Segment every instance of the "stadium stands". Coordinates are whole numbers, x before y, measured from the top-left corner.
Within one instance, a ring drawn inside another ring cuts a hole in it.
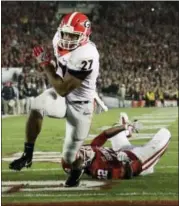
[[[178,49],[177,45],[178,37],[178,8],[174,2],[98,2],[92,12],[90,16],[93,22],[93,30],[92,39],[96,44],[100,52],[101,70],[97,87],[99,92],[112,96],[120,95],[120,87],[124,84],[126,91],[126,98],[137,100],[146,99],[147,92],[155,92],[155,99],[165,98],[166,99],[178,99]],[[58,10],[60,2],[52,1],[54,2],[22,2],[24,1],[17,2],[13,1],[7,2],[3,1],[1,9],[2,17],[1,62],[1,66],[6,68],[19,67],[23,67],[23,74],[14,80],[22,84],[26,85],[30,82],[34,81],[36,85],[41,85],[42,89],[50,86],[45,76],[39,76],[35,71],[35,62],[32,56],[32,49],[35,45],[40,44],[44,45],[52,51],[51,41],[56,30],[61,16]],[[66,2],[66,4],[73,5],[73,3]]]

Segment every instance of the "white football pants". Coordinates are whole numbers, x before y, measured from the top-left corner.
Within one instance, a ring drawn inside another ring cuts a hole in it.
[[[66,163],[70,164],[74,162],[76,158],[77,153],[84,141],[87,137],[90,129],[94,107],[93,101],[86,104],[71,103],[66,100],[66,98],[62,97],[56,93],[54,89],[50,87],[50,89],[45,90],[42,94],[35,98],[32,104],[32,109],[34,110],[38,110],[42,115],[43,116],[47,116],[57,118],[66,118],[66,127],[65,138],[63,148],[63,158]]]

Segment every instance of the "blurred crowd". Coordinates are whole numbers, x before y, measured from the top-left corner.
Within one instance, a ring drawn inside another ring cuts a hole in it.
[[[34,98],[39,95],[46,89],[48,88],[47,85],[48,85],[44,78],[40,78],[39,76],[33,75],[29,75],[25,76],[23,72],[22,74],[18,76],[17,81],[11,82],[7,82],[2,85],[1,98],[2,96],[2,103],[3,109],[2,107],[3,114],[28,114],[30,110],[30,106]]]
[[[178,90],[178,19],[178,8],[175,2],[112,2],[104,2],[99,9],[95,16],[93,38],[99,48],[101,57],[101,74],[98,83],[98,88],[100,92],[107,93],[113,95],[120,92],[120,88],[125,86],[127,98],[140,99],[145,99],[147,92],[154,92],[157,99],[162,93],[166,99],[176,98]]]
[[[93,31],[92,35],[92,39],[96,44],[100,53],[100,74],[97,85],[98,92],[109,95],[122,97],[135,100],[147,99],[150,93],[154,93],[154,99],[178,99],[178,25],[178,4],[174,2],[98,2],[97,6],[93,10],[90,17],[93,23],[92,26]],[[35,61],[32,55],[32,48],[36,45],[43,44],[52,52],[52,46],[51,42],[59,23],[58,7],[59,2],[54,1],[52,2],[44,1],[28,2],[22,1],[18,2],[12,1],[10,2],[2,2],[1,12],[2,22],[1,27],[2,31],[1,46],[1,67],[23,67],[23,72],[21,76],[13,80],[13,84],[3,85],[2,90],[6,91],[6,86],[12,86],[17,88],[19,94],[15,94],[15,98],[12,93],[13,98],[20,99],[21,88],[25,89],[24,93],[25,97],[24,99],[28,98],[28,86],[36,90],[35,96],[50,86],[45,75],[40,75],[35,70]],[[2,99],[6,100],[2,94]]]

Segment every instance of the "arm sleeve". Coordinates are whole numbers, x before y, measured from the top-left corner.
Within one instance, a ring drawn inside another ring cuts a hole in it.
[[[111,138],[115,135],[125,130],[125,126],[124,125],[120,125],[120,126],[113,127],[108,129],[104,131],[99,135],[92,141],[91,146],[100,146],[104,145],[107,140]]]
[[[77,79],[84,80],[92,71],[93,70],[87,71],[79,71],[68,69],[68,73],[77,78]]]
[[[104,145],[108,138],[106,134],[104,132],[102,133],[96,137],[95,137],[91,143],[91,146],[96,146],[100,147]]]

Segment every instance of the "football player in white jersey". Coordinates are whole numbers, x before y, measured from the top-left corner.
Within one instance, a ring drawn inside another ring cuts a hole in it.
[[[76,186],[76,180],[82,173],[78,166],[79,162],[75,160],[76,155],[88,134],[91,124],[93,111],[96,86],[96,81],[99,71],[99,54],[94,43],[92,43],[89,39],[91,32],[91,24],[87,16],[78,12],[74,12],[64,16],[53,39],[54,54],[56,58],[56,61],[52,60],[49,54],[40,46],[34,48],[33,52],[41,69],[46,73],[49,81],[53,88],[47,90],[35,99],[32,105],[31,110],[26,126],[26,138],[24,146],[24,152],[21,158],[14,161],[10,164],[9,169],[20,170],[24,167],[30,167],[32,164],[33,153],[35,141],[41,130],[42,122],[44,115],[52,117],[61,118],[66,117],[66,130],[63,148],[63,161],[71,165],[72,169],[70,174],[66,182],[66,186],[69,187]]]

